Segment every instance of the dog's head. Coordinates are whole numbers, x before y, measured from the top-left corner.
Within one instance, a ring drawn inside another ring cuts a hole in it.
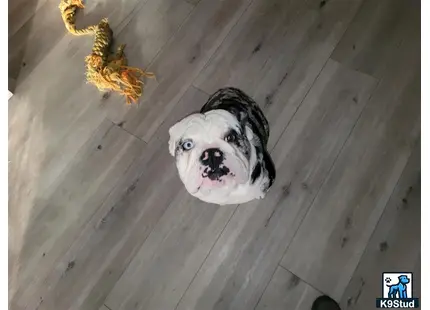
[[[397,278],[399,278],[399,282],[403,284],[406,284],[410,282],[409,278],[405,275],[402,275]]]
[[[234,188],[236,185],[248,182],[250,175],[250,166],[252,158],[252,142],[254,135],[249,126],[233,114],[221,109],[217,109],[202,113],[197,113],[189,115],[170,128],[169,152],[175,157],[180,177],[186,188],[191,194],[210,192],[220,189]]]

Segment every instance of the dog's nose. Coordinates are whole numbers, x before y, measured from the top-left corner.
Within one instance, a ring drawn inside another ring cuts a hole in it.
[[[209,148],[211,149],[207,149],[200,155],[200,160],[202,164],[208,166],[212,169],[215,169],[221,165],[224,159],[224,155],[222,151],[220,149],[216,148]]]
[[[216,148],[211,148],[204,151],[200,157],[201,163],[206,167],[202,176],[207,177],[212,180],[219,180],[221,176],[227,175],[230,171],[227,166],[222,165],[224,160],[224,154],[220,149]]]

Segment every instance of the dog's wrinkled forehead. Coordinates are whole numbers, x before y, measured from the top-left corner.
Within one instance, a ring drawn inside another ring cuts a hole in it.
[[[218,139],[223,139],[224,135],[229,132],[232,128],[238,130],[239,130],[241,125],[236,117],[230,113],[224,110],[213,110],[203,114],[199,113],[192,114],[186,117],[177,123],[169,129],[170,138],[169,143],[170,154],[175,155],[175,150],[179,143],[185,139],[199,139],[204,140],[208,143],[212,142]]]

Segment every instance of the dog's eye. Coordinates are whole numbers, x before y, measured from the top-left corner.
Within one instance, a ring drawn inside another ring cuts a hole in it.
[[[236,140],[236,135],[235,135],[231,133],[229,134],[225,137],[225,141],[229,142],[229,143],[237,141]]]
[[[192,140],[185,140],[182,144],[182,148],[185,150],[189,150],[193,148],[194,146],[194,144]]]

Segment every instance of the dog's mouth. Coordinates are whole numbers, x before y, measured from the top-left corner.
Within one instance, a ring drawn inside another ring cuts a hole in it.
[[[208,166],[201,166],[199,170],[200,170],[200,181],[197,190],[198,191],[204,188],[210,189],[211,188],[220,188],[233,183],[235,175],[228,167],[222,164],[220,166],[214,169]]]
[[[204,165],[201,163],[191,166],[189,170],[182,173],[180,173],[181,178],[187,189],[191,194],[208,195],[213,191],[228,192],[234,189],[240,184],[245,184],[248,180],[249,176],[248,165],[243,159],[239,158],[233,154],[225,152],[226,155],[222,162],[215,165]]]
[[[196,190],[196,192],[200,192],[204,194],[214,190],[234,188],[239,184],[247,182],[247,174],[242,167],[234,166],[236,165],[227,166],[228,160],[215,169],[211,169],[210,167],[206,166],[201,166],[199,170],[200,175]]]

